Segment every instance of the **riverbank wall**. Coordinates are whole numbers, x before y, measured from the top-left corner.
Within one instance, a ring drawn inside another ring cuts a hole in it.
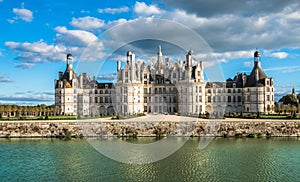
[[[300,121],[287,120],[272,122],[274,121],[258,121],[254,120],[250,121],[236,121],[216,120],[186,121],[188,122],[182,121],[178,122],[172,121],[148,122],[129,122],[115,121],[110,121],[97,122],[83,121],[74,121],[62,122],[64,121],[57,122],[53,121],[49,122],[40,122],[36,121],[28,122],[20,122],[16,121],[12,122],[0,122],[0,137],[4,138],[17,137],[67,137],[65,136],[74,137],[81,137],[85,136],[94,137],[107,136],[130,137],[146,136],[159,137],[170,135],[175,136],[206,136],[229,137],[234,137],[238,136],[242,137],[251,136],[274,137],[282,136],[287,137],[291,136],[296,137],[300,136]]]

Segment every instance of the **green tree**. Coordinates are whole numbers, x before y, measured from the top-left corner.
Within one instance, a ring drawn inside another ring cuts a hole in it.
[[[293,94],[287,94],[287,95],[282,97],[279,101],[280,102],[282,102],[284,106],[285,104],[287,107],[287,111],[291,113],[292,116],[296,116],[296,111],[299,105],[298,98]]]

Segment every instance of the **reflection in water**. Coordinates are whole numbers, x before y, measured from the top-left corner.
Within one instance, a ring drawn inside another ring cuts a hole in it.
[[[298,138],[282,138],[260,139],[238,138],[217,138],[206,148],[202,150],[198,149],[199,138],[190,138],[185,145],[172,155],[160,161],[148,164],[130,164],[120,163],[105,157],[97,151],[84,140],[63,141],[56,139],[0,139],[0,177],[1,181],[19,181],[23,180],[38,181],[107,181],[218,181],[297,181],[300,177],[298,172],[300,169],[300,142]],[[142,138],[138,138],[134,143],[145,143]],[[145,142],[148,143],[149,139],[148,137]]]

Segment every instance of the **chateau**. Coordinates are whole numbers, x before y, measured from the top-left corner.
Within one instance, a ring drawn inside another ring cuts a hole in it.
[[[62,115],[100,115],[117,113],[123,115],[128,115],[142,113],[179,113],[182,115],[199,115],[207,112],[216,116],[223,116],[224,114],[243,113],[272,113],[274,109],[274,82],[273,78],[269,78],[261,68],[260,52],[255,51],[254,56],[254,66],[250,74],[241,73],[237,73],[233,79],[229,78],[224,82],[206,82],[204,79],[202,62],[196,62],[193,58],[193,51],[191,50],[187,53],[184,61],[180,61],[176,63],[171,62],[168,57],[163,57],[161,48],[159,45],[157,56],[157,60],[150,65],[135,60],[135,54],[129,50],[127,53],[127,60],[125,66],[121,69],[121,61],[117,62],[117,79],[116,83],[99,83],[96,79],[91,79],[87,74],[82,73],[77,77],[72,67],[72,54],[67,54],[67,66],[65,72],[59,72],[59,79],[55,81],[55,106],[60,109]]]

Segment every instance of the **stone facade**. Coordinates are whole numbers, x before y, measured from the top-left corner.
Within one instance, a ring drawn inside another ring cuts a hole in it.
[[[267,77],[261,66],[260,54],[257,50],[254,54],[254,66],[250,74],[241,73],[237,73],[233,79],[229,78],[224,82],[205,82],[203,73],[204,69],[201,61],[197,62],[193,59],[193,51],[191,50],[187,53],[184,61],[173,62],[167,57],[163,57],[162,50],[159,45],[156,62],[153,59],[151,65],[146,65],[144,62],[136,61],[134,52],[127,51],[127,60],[125,66],[121,69],[121,62],[118,60],[117,69],[117,79],[116,83],[100,83],[94,79],[92,81],[87,74],[83,73],[77,77],[72,67],[72,54],[67,54],[67,67],[64,73],[59,71],[59,79],[55,81],[55,103],[63,115],[100,115],[117,113],[123,115],[129,115],[141,113],[169,113],[171,114],[178,113],[182,115],[197,115],[207,113],[207,112],[214,116],[223,116],[224,114],[255,113],[272,113],[274,109],[274,79]]]
[[[268,78],[262,69],[260,63],[260,54],[257,50],[254,54],[254,66],[252,71],[249,75],[238,73],[233,79],[229,78],[224,82],[205,82],[203,74],[203,69],[202,62],[196,62],[193,58],[193,51],[191,50],[187,53],[185,61],[181,61],[172,64],[167,56],[164,60],[160,46],[157,55],[157,61],[148,66],[140,62],[136,63],[134,53],[128,51],[126,66],[122,69],[118,68],[118,76],[116,85],[117,111],[122,114],[132,114],[144,112],[149,113],[179,113],[183,115],[197,115],[207,112],[216,116],[222,116],[226,113],[230,114],[237,113],[271,113],[274,109],[274,82],[273,78]]]
[[[113,83],[98,83],[95,79],[91,80],[91,78],[85,73],[81,73],[78,77],[74,71],[72,65],[72,55],[68,53],[67,58],[67,64],[65,72],[58,72],[59,79],[54,81],[55,85],[55,103],[56,107],[60,110],[59,114],[64,115],[92,116],[111,114],[115,113],[114,112],[111,99],[111,91],[113,88]]]

